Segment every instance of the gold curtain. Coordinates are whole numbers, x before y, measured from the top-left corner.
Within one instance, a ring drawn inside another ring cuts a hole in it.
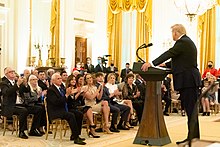
[[[134,10],[137,10],[138,14],[137,19],[137,27],[136,29],[138,33],[136,35],[137,39],[136,46],[139,46],[140,44],[149,42],[149,36],[151,36],[152,12],[152,0],[108,0],[108,6],[109,4],[108,11],[108,44],[109,42],[108,48],[109,54],[111,54],[118,68],[121,69],[120,65],[121,61],[121,56],[122,56],[121,52],[122,48],[122,12],[130,12]],[[148,59],[148,52],[141,53],[145,56],[144,60]]]
[[[118,68],[118,69],[122,69],[121,68],[120,66],[122,53],[121,54],[122,48],[122,17],[122,13],[114,14],[110,11],[112,10],[108,10],[108,43],[109,41],[108,50],[109,54],[112,55],[111,58],[112,59],[114,60],[115,64]]]
[[[136,48],[137,48],[144,43],[148,44],[152,36],[152,4],[152,0],[148,0],[146,11],[142,12],[137,12],[137,20],[136,37]],[[149,50],[147,49],[143,50],[139,50],[139,53],[140,57],[146,61],[148,61],[149,57]]]
[[[145,11],[148,0],[108,0],[108,4],[110,9],[113,14],[116,14],[122,11],[124,11],[128,12],[133,10],[137,10],[139,12],[143,12]]]
[[[210,60],[214,62],[215,60],[216,39],[216,9],[214,6],[213,8],[209,10],[204,14],[201,16],[199,16],[199,21],[198,21],[200,44],[200,72],[203,73],[205,68],[206,68],[207,62]]]
[[[60,26],[60,0],[52,0],[51,5],[51,19],[50,23],[51,39],[51,51],[49,56],[50,58],[54,58],[55,60],[55,66],[59,66],[60,60],[60,53],[59,42]]]

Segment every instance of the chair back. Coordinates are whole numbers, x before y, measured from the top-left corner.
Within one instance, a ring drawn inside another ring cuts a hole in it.
[[[46,115],[46,126],[47,124],[46,129],[47,127],[46,131],[46,135],[45,133],[46,139],[47,141],[49,129],[50,124],[49,123],[49,119],[47,106],[47,102],[46,99],[47,99],[45,96],[44,101],[44,103]]]

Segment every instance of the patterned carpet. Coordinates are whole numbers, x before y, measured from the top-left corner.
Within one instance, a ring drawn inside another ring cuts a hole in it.
[[[70,132],[68,131],[65,138],[64,136],[62,141],[60,141],[58,133],[56,139],[53,139],[53,135],[50,133],[48,140],[45,140],[45,136],[39,137],[29,137],[29,139],[25,140],[18,138],[15,134],[11,136],[11,131],[7,131],[5,136],[2,136],[3,129],[0,129],[0,147],[65,147],[70,147],[75,146],[73,147],[81,146],[75,144],[69,140]],[[85,137],[87,145],[85,146],[94,147],[107,147],[111,146],[118,147],[127,147],[144,146],[142,145],[133,144],[133,143],[138,127],[136,127],[128,131],[123,130],[119,133],[109,134],[99,133],[100,138],[89,138],[86,134],[86,130],[83,128],[81,137]],[[174,147],[178,146],[174,143],[177,141],[182,140],[186,137],[187,131],[186,121],[186,117],[183,117],[177,114],[171,114],[171,116],[165,116],[165,120],[169,134],[172,143],[166,145],[163,147]],[[217,120],[220,120],[220,114],[216,115],[209,116],[200,116],[200,122],[201,140],[216,141],[220,141],[220,132],[219,134],[220,126],[220,122]],[[193,143],[193,147],[216,147],[213,142],[201,141],[197,141]]]

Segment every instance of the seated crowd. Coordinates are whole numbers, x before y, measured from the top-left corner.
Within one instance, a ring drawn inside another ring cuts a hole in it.
[[[130,70],[126,74],[123,82],[119,83],[117,79],[119,74],[115,74],[114,71],[107,73],[99,71],[91,73],[85,72],[83,74],[74,70],[69,76],[66,71],[56,72],[51,68],[47,72],[34,70],[31,72],[26,69],[19,77],[11,67],[7,67],[3,70],[5,75],[0,83],[2,100],[1,101],[1,110],[2,108],[1,116],[7,117],[7,119],[11,119],[13,115],[17,115],[19,120],[19,138],[28,139],[28,136],[41,136],[45,134],[47,124],[44,102],[46,99],[48,114],[50,122],[55,119],[59,118],[67,121],[71,131],[70,141],[71,139],[76,144],[85,145],[85,138],[80,138],[83,123],[85,118],[88,126],[88,131],[87,133],[89,137],[97,138],[101,137],[95,132],[103,132],[108,134],[117,133],[121,130],[128,130],[133,127],[130,123],[135,117],[137,115],[139,122],[141,119],[143,108],[144,97],[143,92],[139,91],[138,87],[134,82],[135,76]],[[99,129],[96,125],[94,118],[95,113],[102,115],[103,123]],[[28,130],[27,118],[29,114],[33,114],[33,122],[27,136],[24,131]],[[140,84],[145,84],[143,80]]]
[[[141,121],[142,114],[144,107],[146,81],[138,74],[133,74],[131,69],[129,67],[129,63],[126,63],[126,68],[122,69],[119,77],[118,69],[114,65],[114,61],[111,61],[111,65],[107,68],[102,65],[102,58],[98,57],[98,65],[94,67],[91,63],[91,58],[88,57],[85,65],[78,63],[69,76],[66,71],[56,72],[52,69],[48,69],[47,72],[34,70],[31,73],[29,70],[25,69],[23,74],[19,76],[11,67],[7,67],[3,70],[5,75],[0,83],[2,99],[1,104],[2,110],[1,115],[11,119],[12,115],[18,115],[19,121],[19,137],[27,140],[28,136],[24,133],[27,128],[27,118],[29,114],[33,114],[33,122],[28,135],[31,136],[42,136],[47,129],[46,113],[44,103],[46,99],[49,119],[51,121],[58,118],[64,119],[68,122],[71,132],[70,140],[73,140],[75,144],[85,145],[85,138],[80,138],[83,123],[85,118],[88,126],[88,131],[87,133],[89,137],[97,138],[101,137],[96,132],[104,132],[108,134],[117,133],[121,130],[128,130]],[[172,80],[168,75],[162,82],[162,98],[165,102],[164,115],[169,115],[168,110],[171,104],[173,94],[178,95],[178,92],[173,91]],[[214,103],[215,99],[215,93],[218,87],[213,87],[201,100],[201,105],[203,109],[203,115],[210,115],[210,103]],[[201,88],[201,92],[205,91],[207,87],[217,79],[209,72],[207,72],[203,79],[203,88]],[[94,114],[101,114],[103,119],[102,128],[97,128],[94,118]],[[185,116],[184,109],[182,109],[182,115]],[[137,123],[132,123],[135,119]],[[178,98],[181,102],[181,97]]]

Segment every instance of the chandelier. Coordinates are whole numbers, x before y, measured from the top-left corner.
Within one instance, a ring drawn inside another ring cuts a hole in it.
[[[185,14],[189,19],[191,23],[193,19],[194,19],[196,15],[201,15],[205,13],[206,11],[210,9],[217,3],[216,0],[174,0],[174,2],[177,8],[180,9],[181,13]]]

